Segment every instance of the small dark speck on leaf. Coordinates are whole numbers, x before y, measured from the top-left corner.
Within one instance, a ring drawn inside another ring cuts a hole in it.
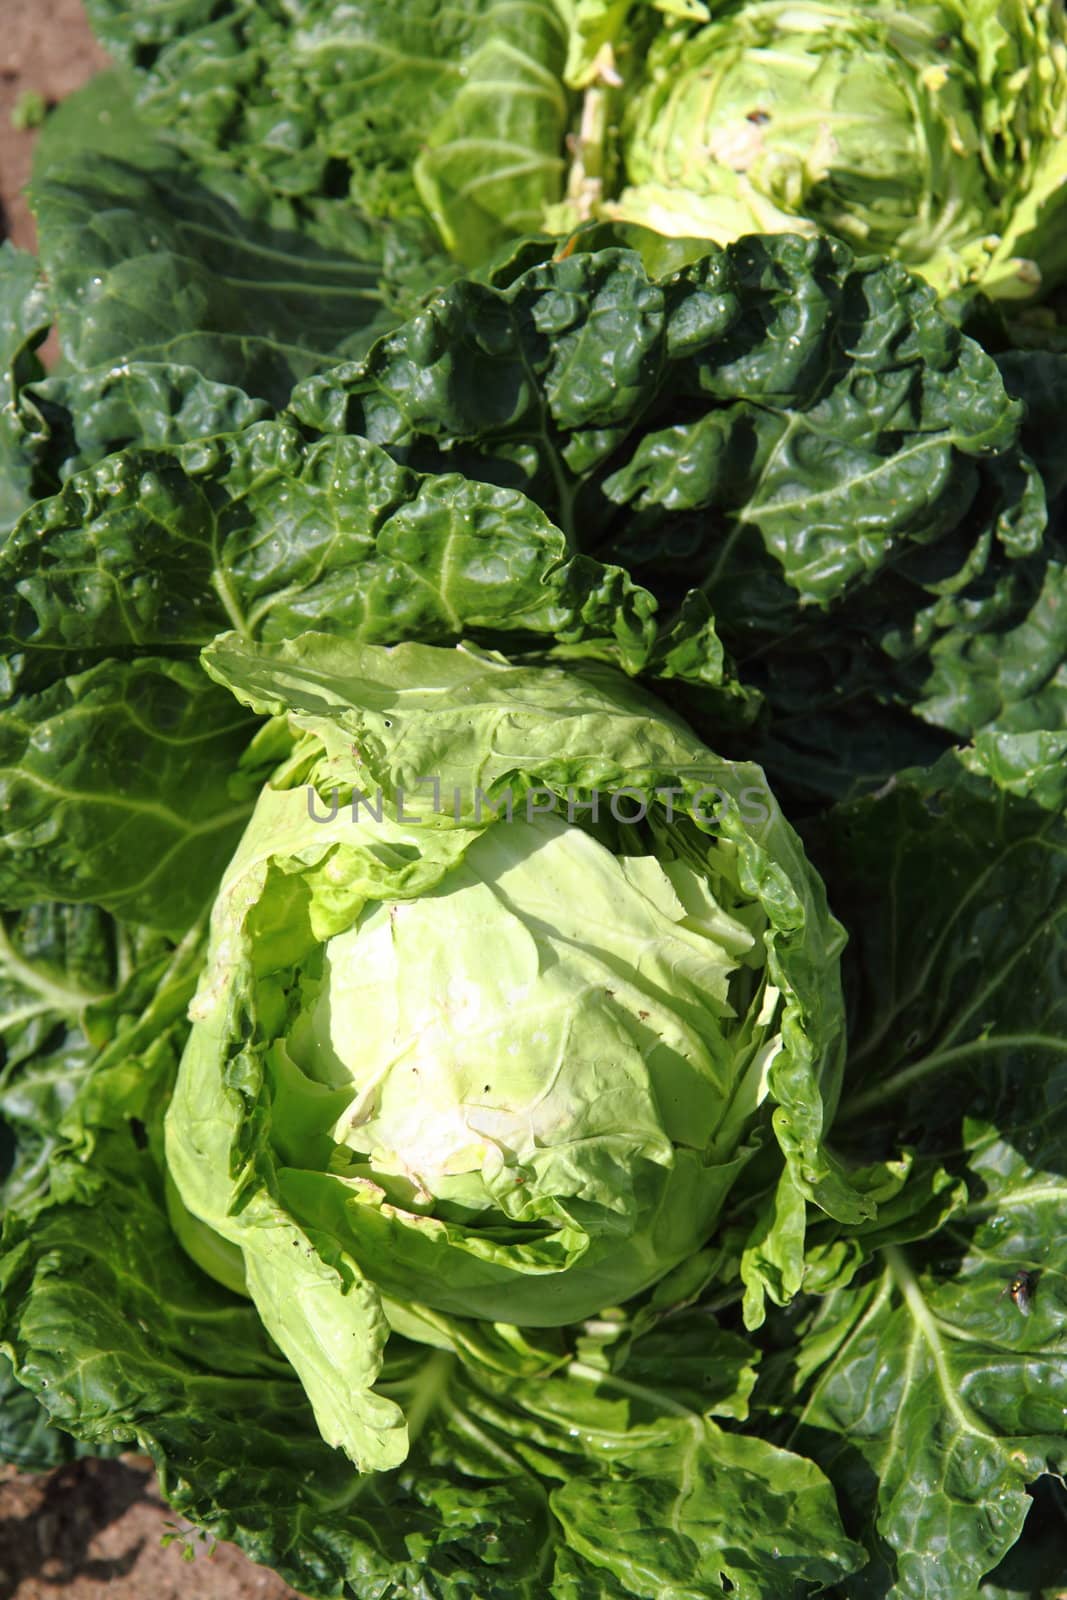
[[[1038,1279],[1038,1274],[1030,1271],[1023,1270],[1015,1273],[1002,1292],[1010,1296],[1018,1311],[1024,1316],[1029,1316]]]

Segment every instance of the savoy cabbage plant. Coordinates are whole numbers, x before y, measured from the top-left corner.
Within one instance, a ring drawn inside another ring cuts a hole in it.
[[[1059,1592],[1067,1457],[1065,1183],[1067,1052],[1065,357],[968,338],[905,267],[810,232],[674,241],[623,222],[506,246],[562,188],[560,169],[499,232],[494,264],[461,278],[426,228],[455,174],[435,134],[507,69],[537,78],[536,116],[549,117],[562,47],[540,8],[488,6],[427,47],[404,149],[355,157],[396,126],[325,80],[334,36],[311,7],[95,6],[116,30],[138,17],[139,112],[105,79],[45,125],[34,186],[41,258],[0,250],[0,1038],[0,1454],[41,1469],[79,1452],[147,1451],[176,1512],[265,1562],[315,1600],[792,1600],[995,1600]],[[300,121],[278,39],[300,26],[336,118]],[[180,52],[227,130],[263,164],[229,158],[181,91]],[[190,126],[156,138],[151,98],[169,85]],[[492,184],[461,206],[483,250]],[[56,322],[64,358],[45,372],[37,349]],[[507,115],[533,114],[508,77]],[[488,51],[505,21],[523,47]],[[270,134],[281,104],[291,145]]]

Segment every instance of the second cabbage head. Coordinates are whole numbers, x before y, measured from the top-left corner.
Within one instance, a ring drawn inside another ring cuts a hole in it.
[[[890,255],[927,277],[942,294],[974,284],[997,296],[1025,297],[1059,279],[1067,268],[1064,227],[1067,169],[1067,28],[1061,0],[981,0],[976,5],[937,0],[901,7],[874,0],[818,0],[798,6],[787,0],[707,0],[655,24],[647,64],[640,46],[628,62],[628,38],[650,28],[648,9],[633,7],[627,27],[607,28],[622,56],[623,192],[607,213],[666,233],[728,242],[748,232],[814,230],[838,235],[859,251]],[[587,0],[577,6],[578,25],[595,41],[604,8]]]
[[[389,1329],[420,1339],[458,1317],[533,1328],[569,1325],[642,1292],[706,1243],[740,1174],[756,1157],[767,1210],[746,1266],[751,1289],[761,1294],[761,1254],[776,1225],[802,1227],[806,1199],[848,1216],[857,1204],[821,1147],[837,1093],[842,1027],[837,961],[842,940],[817,880],[756,767],[719,760],[672,714],[608,666],[519,666],[472,649],[358,646],[314,633],[272,650],[225,637],[206,652],[208,670],[258,711],[285,716],[293,749],[266,787],[214,905],[211,949],[167,1126],[174,1220],[201,1264],[251,1295],[266,1326],[300,1374],[325,1437],[367,1468],[395,1465],[404,1456],[404,1417],[375,1385]]]

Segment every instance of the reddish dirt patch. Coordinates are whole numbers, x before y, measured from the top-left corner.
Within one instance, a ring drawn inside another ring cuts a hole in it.
[[[161,1504],[150,1462],[131,1455],[120,1460],[76,1462],[44,1476],[31,1476],[0,1468],[0,1600],[190,1600],[296,1600],[293,1591],[274,1574],[249,1562],[233,1545],[209,1546]],[[161,1541],[166,1534],[180,1536],[165,1549]]]
[[[37,91],[51,104],[76,89],[108,62],[88,26],[80,0],[2,0],[3,35],[0,49],[0,232],[22,248],[33,248],[33,221],[21,190],[29,179],[34,130],[19,132],[11,126],[11,113],[25,91]]]

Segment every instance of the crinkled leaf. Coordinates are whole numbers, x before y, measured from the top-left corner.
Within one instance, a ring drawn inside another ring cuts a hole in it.
[[[466,471],[519,473],[560,514],[568,512],[588,479],[586,539],[603,540],[615,505],[637,502],[660,510],[659,527],[637,525],[626,538],[645,562],[670,551],[671,511],[713,507],[731,530],[753,530],[803,600],[827,602],[912,541],[925,543],[956,523],[976,489],[971,457],[1011,446],[1019,414],[999,385],[993,361],[943,320],[929,291],[895,267],[853,263],[847,251],[826,241],[752,238],[655,282],[630,251],[606,249],[533,266],[505,291],[470,282],[447,288],[403,328],[379,342],[362,364],[344,365],[299,387],[292,404],[303,420],[326,429],[351,428],[388,445],[455,450]],[[713,524],[671,563],[676,572],[707,580],[723,536]],[[595,470],[611,457],[614,470],[604,479]],[[694,408],[705,414],[694,422],[677,419]]]
[[[69,99],[50,117],[37,147],[32,191],[51,314],[60,322],[65,362],[23,398],[20,422],[32,436],[39,493],[79,464],[132,443],[156,445],[243,428],[283,403],[294,380],[341,354],[356,352],[397,320],[399,303],[409,304],[451,269],[402,224],[370,225],[348,206],[340,229],[326,227],[296,201],[271,194],[246,175],[197,171],[132,108],[128,75],[105,73]]]
[[[786,791],[825,797],[935,757],[957,738],[1057,732],[1067,716],[1062,678],[1065,550],[1048,508],[1049,487],[1019,441],[1025,406],[1009,394],[993,360],[947,321],[929,290],[895,266],[852,258],[827,240],[755,236],[652,279],[635,252],[614,248],[596,228],[576,242],[605,248],[530,265],[502,285],[455,283],[365,356],[297,386],[292,409],[309,427],[364,434],[414,465],[522,486],[585,551],[620,561],[673,609],[692,585],[710,602],[719,636],[771,710],[757,750]],[[1009,372],[1011,391],[1051,407],[1056,374],[1020,375],[1021,355]],[[1025,435],[1044,460],[1038,419]]]
[[[151,1025],[167,1026],[180,1014],[189,993],[166,941],[139,928],[123,928],[95,907],[42,904],[4,920],[0,938],[0,1201],[3,1211],[31,1210],[48,1193],[50,1166],[63,1142],[62,1125],[84,1086],[98,1052],[150,1000]],[[99,1442],[86,1443],[50,1424],[47,1411],[33,1394],[16,1382],[8,1358],[0,1356],[0,1460],[24,1471],[46,1471],[82,1454],[111,1454],[110,1447]]]
[[[229,624],[266,639],[298,635],[311,625],[374,641],[474,638],[519,649],[539,645],[616,659],[627,671],[693,676],[700,690],[749,716],[752,698],[736,691],[706,607],[696,607],[658,636],[655,601],[618,569],[569,552],[566,540],[535,503],[516,490],[468,480],[455,473],[423,475],[399,466],[379,447],[351,435],[306,442],[291,422],[264,423],[167,452],[125,451],[73,476],[59,494],[32,507],[0,557],[7,599],[0,602],[0,628],[18,681],[27,688],[102,651],[200,646]]]
[[[561,195],[569,101],[561,79],[567,37],[558,8],[547,0],[516,6],[505,0],[465,0],[445,11],[431,0],[403,0],[387,8],[339,8],[328,1],[230,0],[208,7],[194,0],[168,5],[90,0],[89,15],[106,48],[134,69],[139,109],[201,167],[240,170],[269,194],[294,199],[323,224],[340,230],[354,211],[372,218],[419,218],[431,253],[429,217],[456,256],[474,265],[514,236],[539,228],[544,208]]]

